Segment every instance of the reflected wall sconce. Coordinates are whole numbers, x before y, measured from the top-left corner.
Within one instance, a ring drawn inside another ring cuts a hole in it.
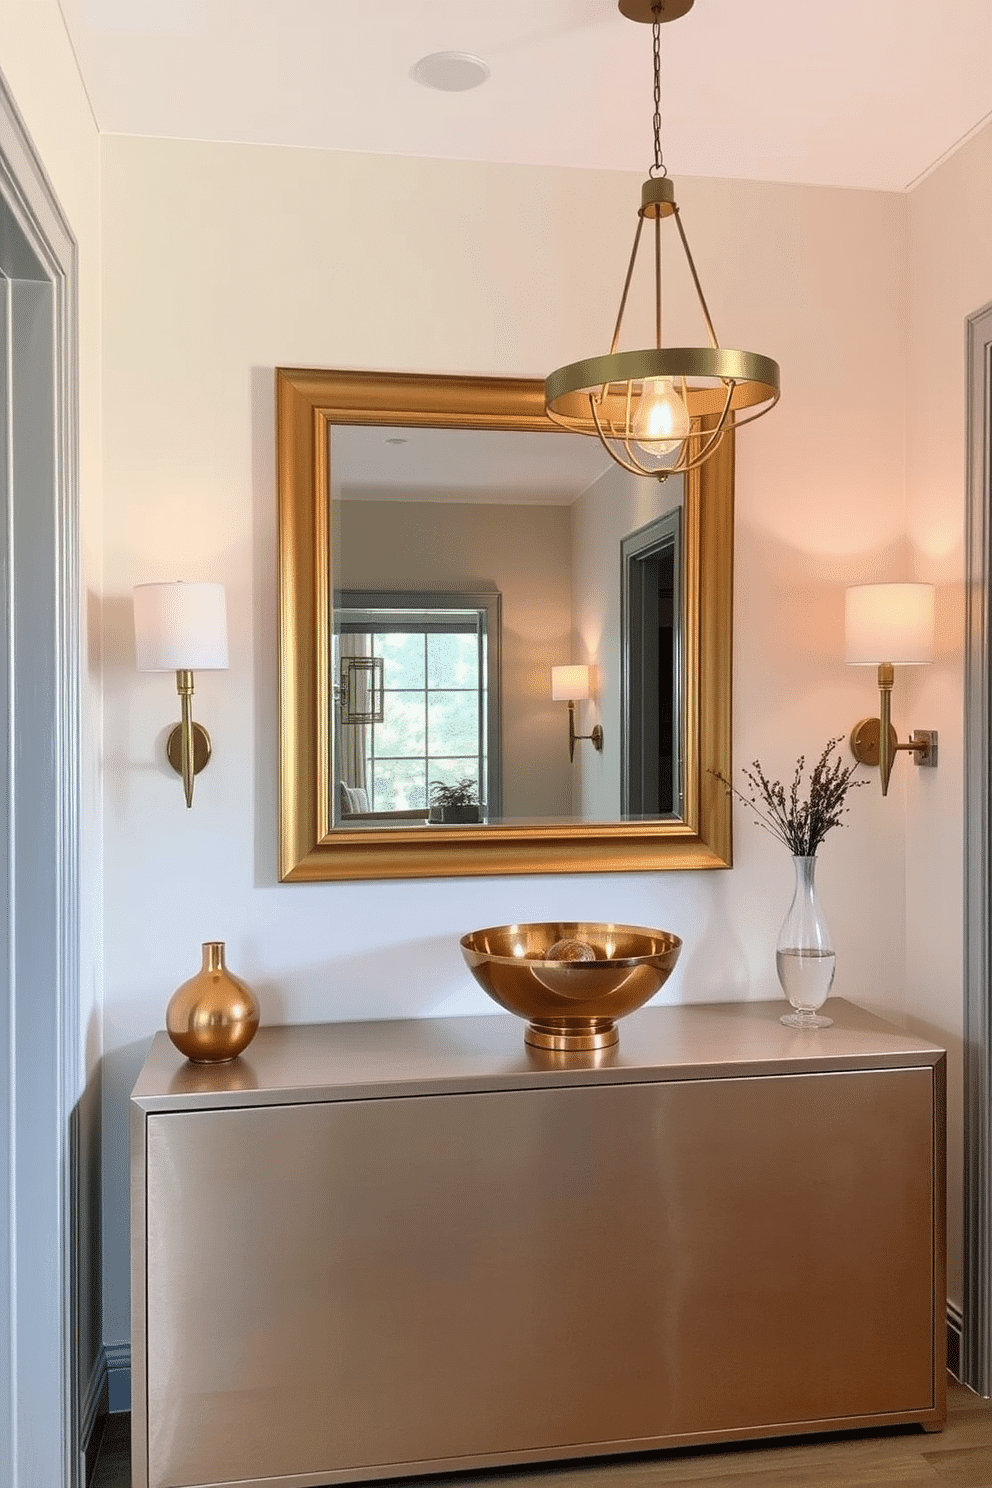
[[[575,733],[575,702],[588,699],[590,695],[590,669],[588,665],[566,665],[552,667],[552,700],[557,701],[567,701],[569,714],[569,759],[574,762],[574,746],[577,739],[589,739],[598,752],[603,749],[603,730],[599,724],[595,725],[589,735],[583,735]]]
[[[361,725],[384,722],[384,660],[380,657],[348,657],[342,657],[340,665],[341,685],[340,693],[341,721],[342,725]]]
[[[937,731],[915,730],[907,743],[900,743],[890,718],[895,665],[918,665],[932,662],[934,645],[935,591],[931,584],[895,583],[857,586],[846,590],[845,610],[846,662],[852,665],[877,665],[880,700],[880,717],[863,719],[855,725],[850,737],[851,751],[860,763],[879,766],[882,792],[885,796],[897,751],[913,751],[917,765],[933,768],[937,765]]]
[[[166,753],[172,767],[182,776],[187,808],[192,806],[194,776],[207,765],[212,753],[209,733],[192,719],[193,673],[198,670],[226,670],[228,663],[225,587],[214,583],[167,582],[137,585],[133,589],[136,658],[138,671],[174,671],[181,704],[181,721],[169,734]]]

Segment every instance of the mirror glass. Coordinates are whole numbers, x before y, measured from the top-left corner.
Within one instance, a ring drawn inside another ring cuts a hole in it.
[[[684,493],[681,475],[662,482],[630,475],[615,465],[596,441],[572,434],[553,441],[540,433],[331,425],[327,451],[334,540],[334,626],[384,661],[384,716],[360,726],[342,725],[338,707],[330,765],[343,802],[342,787],[361,790],[370,798],[363,814],[349,813],[347,825],[401,824],[413,810],[428,818],[430,787],[471,778],[484,820],[621,820],[626,748],[644,735],[622,726],[622,662],[627,653],[621,602],[622,550],[633,528],[666,513],[668,575],[679,562],[677,521]],[[634,814],[672,816],[683,798],[670,731],[662,742],[655,722],[653,745],[639,750]],[[672,670],[681,623],[668,596],[667,677],[659,666],[658,597],[649,616],[639,598],[630,612],[641,625],[654,625],[654,643],[644,655],[635,647],[640,681],[653,663],[650,698],[666,687],[663,712],[672,721],[682,680]],[[604,727],[605,748],[568,753],[568,704],[552,698],[552,667],[573,664],[590,666],[590,696],[575,705],[575,731]],[[502,665],[483,678],[479,628],[468,595],[488,591],[499,610],[488,630]],[[361,636],[351,612],[402,586],[417,591],[405,612],[379,613]],[[340,697],[341,640],[333,683]],[[486,721],[500,718],[487,750]]]
[[[728,772],[732,449],[696,474],[661,482],[629,475],[611,462],[597,441],[559,431],[543,414],[543,384],[535,381],[280,371],[278,378],[280,504],[283,877],[298,878],[715,866],[729,862],[729,806],[711,771]],[[553,667],[575,672],[575,699],[551,689]]]

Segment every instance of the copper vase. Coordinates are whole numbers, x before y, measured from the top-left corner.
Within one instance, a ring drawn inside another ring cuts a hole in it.
[[[200,971],[176,990],[167,1006],[166,1026],[170,1039],[181,1052],[194,1063],[218,1063],[232,1060],[248,1046],[259,1027],[259,1004],[250,988],[227,970],[225,963],[225,943],[207,942],[202,944],[202,965]]]

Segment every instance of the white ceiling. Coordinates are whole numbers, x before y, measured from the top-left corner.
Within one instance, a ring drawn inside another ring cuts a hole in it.
[[[333,495],[344,500],[392,500],[396,501],[566,505],[572,503],[612,465],[598,441],[540,433],[369,426],[336,426],[332,434],[330,469]]]
[[[489,161],[646,171],[651,161],[651,29],[622,18],[611,0],[279,0],[60,0],[98,125],[103,132]],[[664,153],[672,174],[721,176],[895,190],[904,190],[992,116],[992,0],[697,0],[689,15],[662,28]],[[422,88],[409,74],[421,55],[448,48],[480,55],[491,66],[490,82],[471,92],[442,93]]]

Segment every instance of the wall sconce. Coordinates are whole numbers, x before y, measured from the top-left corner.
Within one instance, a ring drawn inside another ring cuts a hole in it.
[[[574,762],[574,746],[577,739],[590,739],[597,751],[601,751],[603,747],[603,729],[598,723],[588,735],[575,734],[575,701],[588,699],[590,695],[590,667],[585,665],[552,666],[552,700],[557,701],[567,701],[569,713],[569,759]]]
[[[341,659],[340,667],[341,679],[340,701],[341,709],[341,724],[346,725],[360,725],[384,722],[384,658],[346,656]]]
[[[133,589],[136,657],[138,671],[175,671],[178,694],[181,699],[181,721],[168,736],[167,755],[171,766],[182,776],[187,808],[192,806],[194,776],[204,768],[211,757],[211,742],[206,730],[192,720],[191,698],[194,690],[193,673],[197,670],[225,670],[228,666],[225,590],[221,584],[170,582],[137,585]]]
[[[879,766],[883,796],[887,793],[890,774],[897,750],[913,751],[917,765],[935,768],[937,761],[937,731],[915,730],[907,743],[900,743],[890,717],[895,665],[917,665],[932,662],[934,643],[934,587],[928,584],[896,583],[856,586],[846,590],[845,612],[846,660],[850,665],[877,665],[880,700],[880,717],[860,720],[850,735],[851,751],[860,763]]]

